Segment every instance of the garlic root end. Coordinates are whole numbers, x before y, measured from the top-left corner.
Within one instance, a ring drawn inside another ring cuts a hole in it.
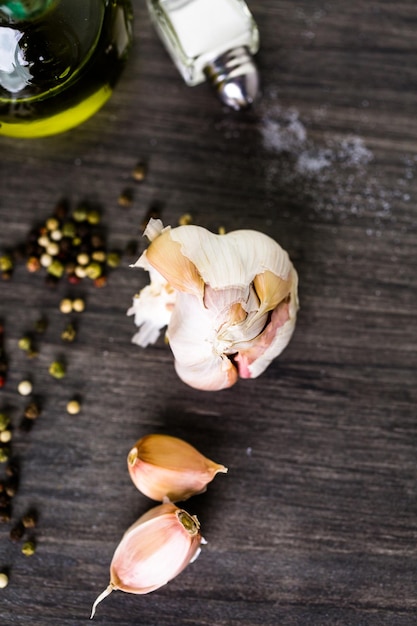
[[[115,588],[111,582],[106,589],[97,597],[92,607],[91,616],[90,614],[90,619],[94,619],[93,618],[95,614],[97,605],[109,595],[110,595]]]

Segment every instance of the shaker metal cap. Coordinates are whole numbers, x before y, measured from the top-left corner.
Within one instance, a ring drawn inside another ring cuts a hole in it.
[[[256,98],[259,88],[259,74],[250,51],[245,45],[231,50],[221,55],[209,63],[204,70],[207,77],[213,85],[221,100],[228,106],[236,110],[244,109],[251,105]]]

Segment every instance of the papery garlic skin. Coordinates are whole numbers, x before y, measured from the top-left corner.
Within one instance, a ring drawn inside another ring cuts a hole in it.
[[[186,500],[192,496],[205,492],[208,484],[212,481],[217,473],[227,473],[227,468],[210,460],[204,456],[195,448],[186,442],[178,438],[160,434],[150,434],[140,439],[130,451],[127,458],[127,462],[129,473],[134,484],[143,494],[155,500],[176,502]]]
[[[196,517],[179,508],[172,503],[164,503],[152,509],[140,517],[124,534],[114,553],[110,568],[110,582],[106,590],[99,595],[93,605],[91,616],[93,618],[98,604],[115,589],[135,594],[146,594],[160,588],[174,578],[191,562],[196,559],[200,551],[200,546],[204,541],[200,533],[200,525]]]
[[[139,295],[135,296],[132,306],[128,311],[126,315],[134,315],[134,321],[139,330],[133,338],[132,341],[144,347],[156,341],[158,339],[161,329],[168,325],[175,302],[176,298],[176,292],[162,276],[149,265],[146,268],[150,275],[150,284],[143,288]]]
[[[165,229],[160,220],[151,220],[145,232],[152,243],[133,266],[149,270],[150,267],[175,290],[176,296],[169,318],[167,335],[175,360],[176,371],[183,381],[193,387],[205,390],[219,390],[233,385],[239,377],[252,378],[259,376],[287,345],[293,333],[299,306],[297,290],[298,284],[297,274],[286,252],[270,237],[260,232],[249,230],[234,231],[223,235],[216,235],[199,226],[188,225]],[[142,291],[137,302],[129,311],[131,315],[141,302]],[[145,345],[136,334],[133,340],[140,345]]]

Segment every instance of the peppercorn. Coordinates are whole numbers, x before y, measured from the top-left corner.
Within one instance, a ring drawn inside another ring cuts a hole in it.
[[[51,376],[57,379],[61,379],[65,377],[66,373],[66,368],[64,364],[60,361],[55,361],[50,364],[49,369],[50,370],[48,370]]]
[[[23,416],[19,424],[19,431],[26,433],[28,432],[32,429],[34,420],[28,418]]]
[[[0,482],[1,487],[0,496],[0,508],[2,508],[6,507],[10,504],[11,498],[9,494],[7,494],[6,487],[6,485],[2,482],[1,484]]]
[[[10,442],[12,438],[12,434],[11,430],[4,430],[0,431],[0,443],[8,443]]]
[[[61,338],[63,341],[70,342],[74,341],[74,340],[76,336],[76,330],[75,326],[71,323],[69,323],[62,332],[61,334]]]
[[[19,483],[19,481],[18,476],[12,476],[14,477],[10,477],[5,486],[5,492],[7,496],[11,499],[16,495],[18,489]]]
[[[10,478],[15,478],[19,476],[19,464],[17,459],[16,458],[12,458],[9,462],[6,467],[5,474]]]
[[[146,226],[151,218],[158,219],[161,217],[162,209],[162,205],[158,202],[157,202],[152,203],[152,204],[147,211],[141,224],[141,230],[145,230]]]
[[[57,279],[61,278],[64,272],[64,267],[61,261],[57,259],[54,259],[47,269],[47,272]]]
[[[0,432],[1,432],[7,429],[10,423],[10,419],[8,415],[4,413],[1,412],[0,415]]]
[[[74,272],[77,277],[81,279],[86,277],[86,269],[80,265],[77,265],[75,268]]]
[[[42,267],[47,268],[50,266],[53,261],[51,254],[47,253],[43,253],[40,258],[40,263]]]
[[[96,262],[91,262],[86,268],[86,276],[92,280],[98,279],[102,274],[102,268],[100,264]]]
[[[192,223],[192,218],[191,214],[187,213],[182,215],[181,215],[178,221],[178,224],[181,225],[188,225]]]
[[[8,461],[10,457],[10,447],[6,445],[1,445],[0,448],[0,463],[3,463]]]
[[[73,399],[67,403],[67,410],[68,414],[72,415],[76,415],[80,412],[81,408],[81,405],[78,399],[75,398]]]
[[[87,213],[88,213],[87,209],[84,205],[80,205],[74,209],[72,213],[72,215],[73,219],[77,222],[82,222],[86,220],[87,218]]]
[[[37,513],[34,509],[30,509],[25,515],[24,514],[21,520],[23,525],[25,529],[29,529],[33,528],[37,525],[38,517]]]
[[[96,225],[100,223],[100,219],[101,219],[99,211],[95,209],[93,209],[87,212],[87,221],[92,225]]]
[[[120,264],[120,257],[119,253],[113,251],[107,255],[107,265],[112,268],[117,268]]]
[[[68,212],[68,205],[67,201],[64,199],[58,202],[55,207],[53,215],[59,220],[62,220],[67,216]]]
[[[118,205],[122,207],[127,208],[131,206],[133,202],[133,192],[131,189],[127,188],[123,190],[119,196],[118,201]]]
[[[27,356],[30,358],[32,358],[38,355],[38,353],[34,345],[33,339],[31,335],[28,334],[21,337],[18,342],[18,346],[22,351],[26,352]]]
[[[31,395],[33,387],[32,384],[30,380],[22,380],[18,385],[17,389],[20,395],[25,396]]]
[[[7,573],[3,571],[1,572],[0,573],[0,589],[3,589],[7,587],[9,582],[9,577]]]
[[[3,254],[5,255],[0,256],[0,271],[3,272],[10,272],[13,268],[13,261],[11,256],[7,254]]]
[[[72,239],[76,236],[76,227],[73,221],[68,221],[63,224],[62,229],[62,236],[65,237]]]
[[[73,285],[78,284],[81,280],[80,276],[79,278],[75,273],[71,273],[73,274],[69,274],[68,278],[68,282]]]
[[[103,237],[99,234],[98,233],[94,233],[91,237],[90,241],[91,245],[94,249],[103,248],[104,246],[104,241]]]
[[[30,351],[33,347],[33,343],[32,338],[28,335],[24,335],[19,339],[18,343],[18,347],[22,350],[26,352]]]
[[[25,529],[21,521],[18,521],[13,527],[10,531],[9,536],[9,537],[12,542],[18,542],[23,537]]]
[[[107,277],[104,275],[103,275],[98,278],[94,280],[94,286],[98,288],[104,287],[107,283]]]
[[[134,180],[138,182],[142,182],[145,178],[147,171],[147,169],[145,163],[141,161],[139,161],[135,166],[132,172],[132,176]]]
[[[12,506],[8,505],[4,507],[0,507],[0,522],[2,523],[6,523],[10,522],[11,518],[11,507]]]
[[[47,219],[45,225],[48,231],[54,231],[59,228],[59,220],[55,217],[51,217]]]
[[[48,324],[48,320],[44,317],[40,317],[42,318],[37,319],[34,326],[35,326],[35,330],[38,334],[42,334],[46,331]]]
[[[76,298],[72,303],[73,310],[76,312],[83,312],[85,308],[85,303],[83,299],[81,298]]]
[[[35,540],[29,540],[25,542],[24,543],[21,550],[21,552],[26,556],[31,556],[35,553],[36,549],[36,545],[34,541]]]
[[[36,419],[40,416],[41,412],[41,410],[40,406],[37,402],[33,401],[31,401],[25,408],[24,413],[24,417],[30,420],[32,420]]]
[[[106,252],[102,250],[94,250],[91,255],[91,258],[95,261],[99,263],[104,263],[106,260]]]
[[[46,251],[49,256],[54,257],[58,255],[60,251],[60,248],[57,242],[53,241],[55,242],[50,242],[46,247]]]
[[[84,252],[77,255],[77,263],[82,266],[86,266],[89,263],[90,259],[89,255],[86,253]]]
[[[26,266],[29,272],[34,273],[38,271],[41,267],[40,262],[38,258],[34,256],[30,256],[32,257],[29,257],[26,263]]]
[[[50,240],[47,234],[43,234],[38,237],[37,243],[44,248],[45,248],[49,245],[50,241]]]
[[[138,254],[138,245],[136,240],[130,240],[126,245],[125,250],[125,254],[129,256],[137,256]]]
[[[73,308],[73,304],[71,299],[69,298],[65,298],[61,300],[60,305],[60,309],[61,313],[68,314],[72,312]]]
[[[0,323],[0,388],[3,388],[6,382],[7,375],[8,371],[8,360],[5,352],[4,345],[4,332],[3,327]]]

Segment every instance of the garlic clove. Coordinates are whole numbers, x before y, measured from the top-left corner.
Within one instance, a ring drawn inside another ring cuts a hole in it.
[[[217,473],[227,473],[227,468],[208,459],[192,446],[179,438],[160,434],[151,434],[140,439],[130,451],[127,458],[127,462],[129,473],[134,484],[143,494],[155,500],[176,502],[185,500],[206,490],[208,483],[212,481]]]
[[[136,594],[146,594],[155,590],[166,584],[176,576],[191,562],[198,556],[203,539],[200,533],[200,525],[196,517],[177,507],[172,503],[165,503],[153,508],[142,516],[126,531],[115,551],[110,566],[110,582],[107,588],[98,596],[93,605],[90,618],[93,618],[98,604],[106,597],[115,590]]]

